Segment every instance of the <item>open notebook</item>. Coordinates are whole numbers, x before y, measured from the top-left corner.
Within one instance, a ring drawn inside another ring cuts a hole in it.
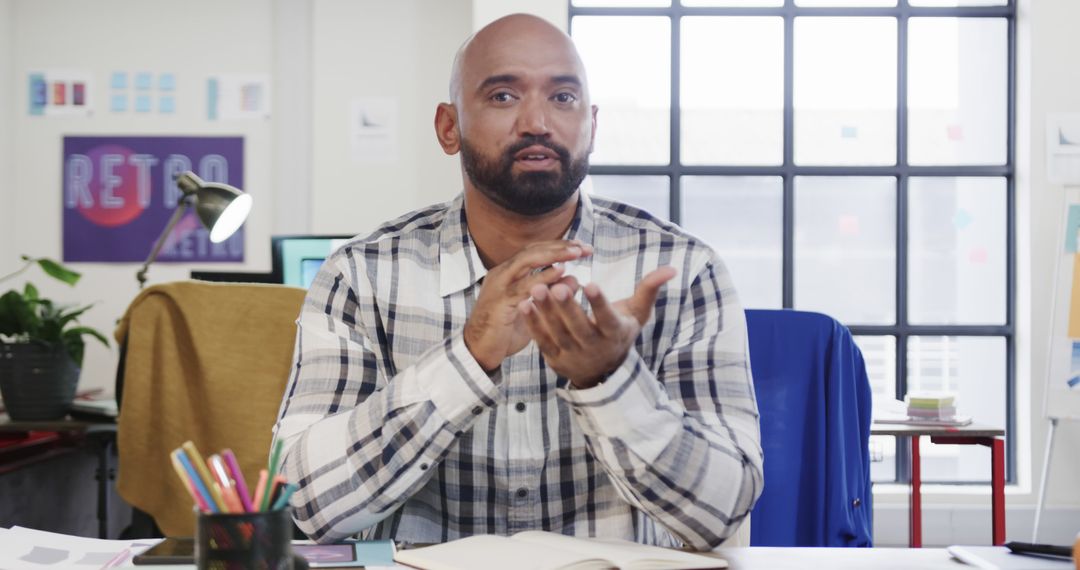
[[[504,570],[509,567],[518,570],[583,570],[619,568],[624,570],[705,569],[727,568],[727,563],[721,559],[619,540],[576,538],[543,531],[527,531],[508,537],[488,535],[479,535],[432,546],[410,550],[399,550],[393,558],[397,562],[425,570]]]

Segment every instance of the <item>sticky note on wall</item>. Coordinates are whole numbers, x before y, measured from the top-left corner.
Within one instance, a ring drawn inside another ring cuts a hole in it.
[[[1070,296],[1068,330],[1068,337],[1075,339],[1080,338],[1080,254],[1074,254],[1074,261],[1072,287]]]

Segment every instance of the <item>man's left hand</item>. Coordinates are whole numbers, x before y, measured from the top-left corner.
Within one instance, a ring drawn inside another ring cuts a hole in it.
[[[574,298],[576,292],[570,283],[558,283],[551,286],[537,285],[530,289],[531,298],[521,302],[517,307],[525,317],[529,331],[544,356],[546,364],[559,374],[569,379],[573,386],[580,389],[593,387],[622,364],[645,322],[649,319],[661,286],[677,274],[673,267],[662,267],[647,274],[637,286],[632,296],[614,303],[609,303],[595,282],[585,286],[584,293],[592,308],[592,316],[588,315]]]

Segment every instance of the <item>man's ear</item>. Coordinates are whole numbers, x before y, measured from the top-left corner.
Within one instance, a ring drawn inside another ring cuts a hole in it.
[[[460,149],[460,136],[458,126],[457,108],[451,103],[440,103],[437,107],[434,122],[436,134],[439,143],[446,154],[451,155],[456,154]]]
[[[595,137],[597,125],[597,121],[598,107],[595,105],[591,105],[591,127],[590,142],[588,150],[589,154],[593,152],[595,143]]]

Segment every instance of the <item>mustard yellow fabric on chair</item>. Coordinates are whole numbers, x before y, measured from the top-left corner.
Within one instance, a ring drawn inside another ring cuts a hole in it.
[[[233,449],[250,487],[255,485],[259,470],[266,467],[272,429],[289,374],[295,336],[295,323],[306,291],[280,285],[233,284],[186,281],[151,286],[134,299],[114,334],[118,342],[126,344],[120,414],[118,420],[118,493],[131,505],[151,515],[167,536],[190,536],[194,534],[193,502],[175,474],[168,453],[187,440],[192,440],[205,458],[226,448]]]

